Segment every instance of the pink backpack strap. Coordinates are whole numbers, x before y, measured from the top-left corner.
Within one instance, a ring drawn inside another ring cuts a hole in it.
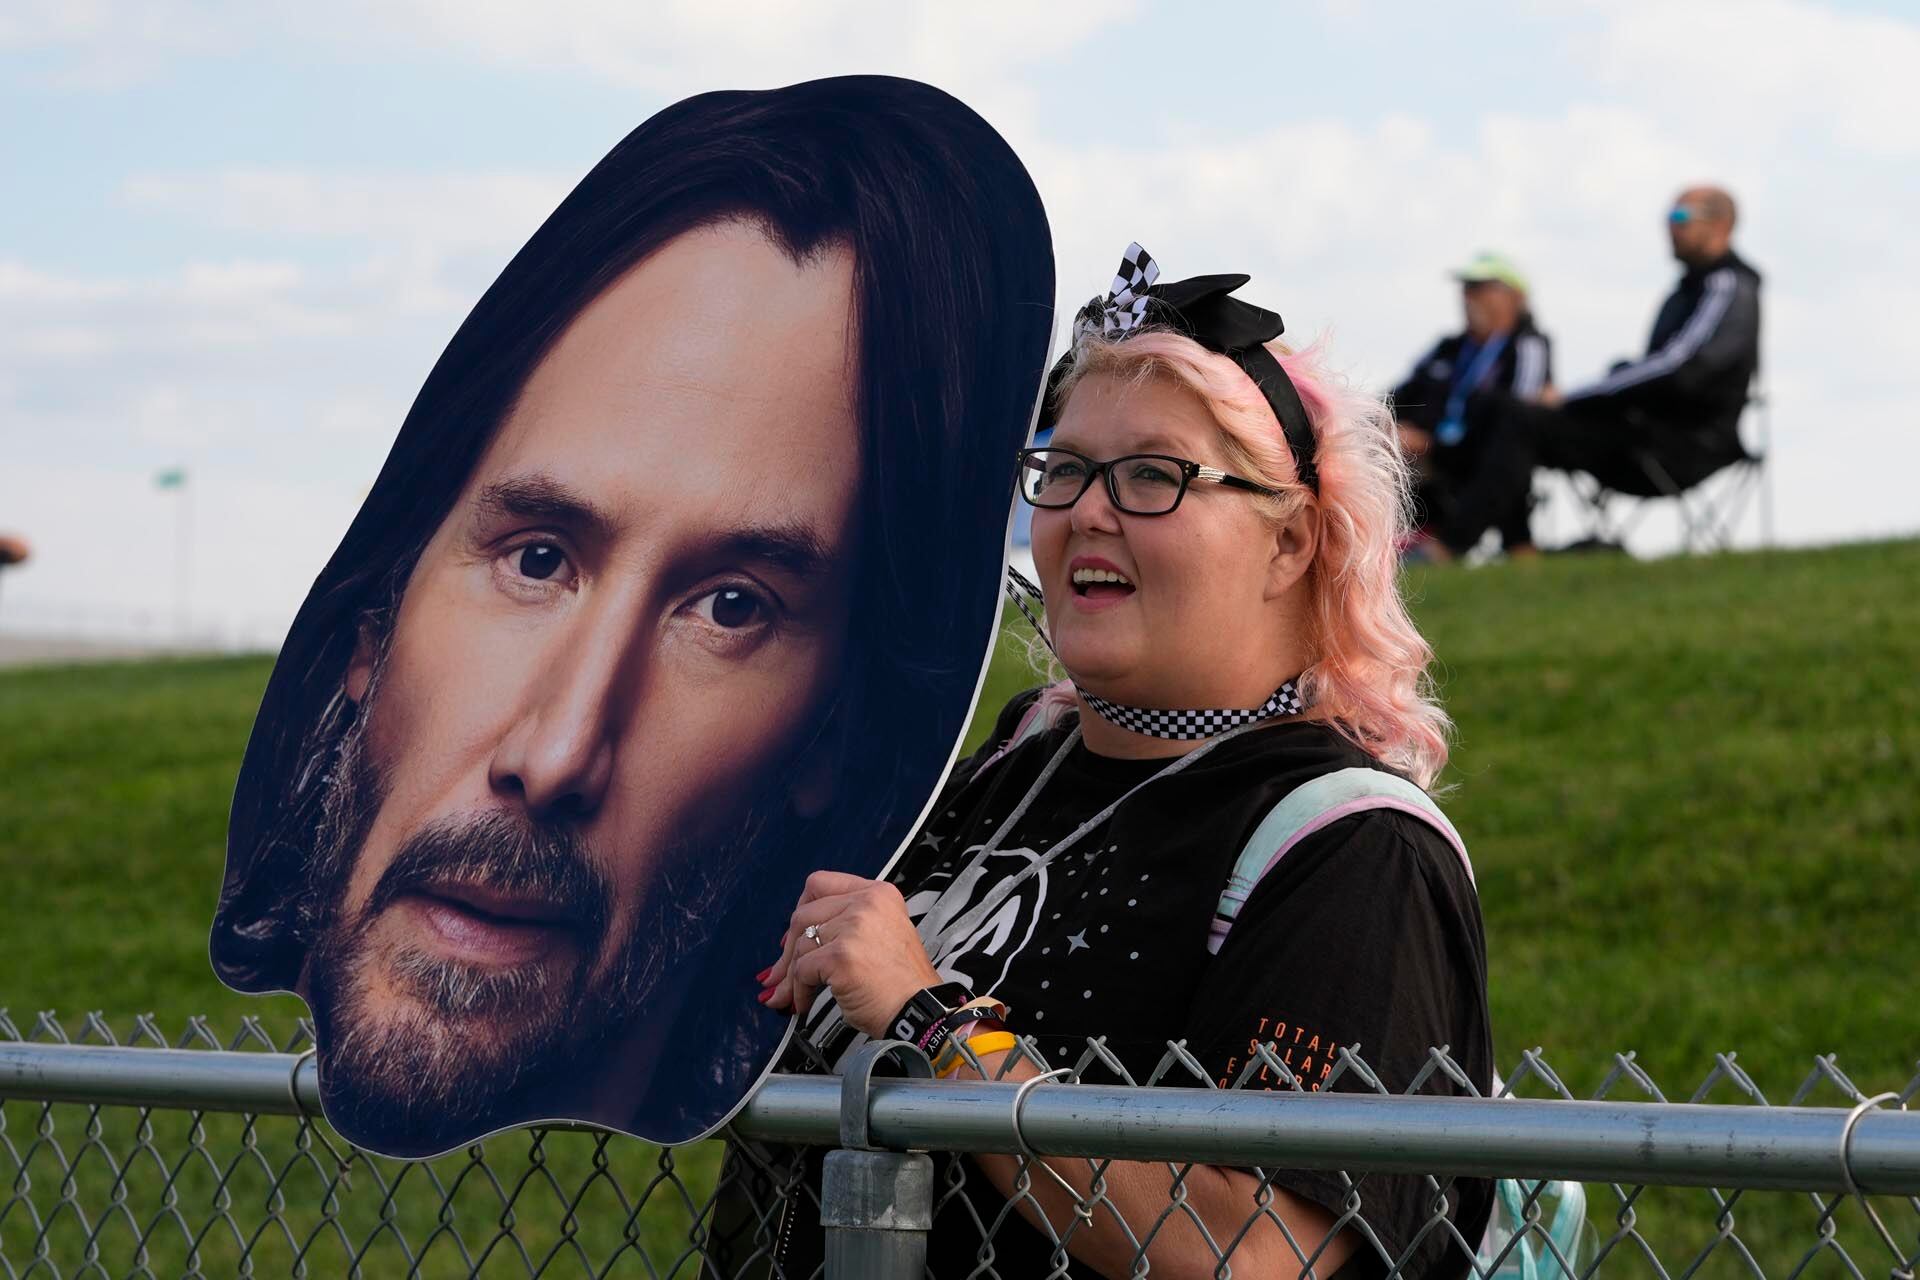
[[[1053,697],[1051,688],[1042,689],[1029,707],[1024,711],[1013,732],[1004,744],[978,766],[971,777],[977,778],[1005,755],[1023,743],[1058,726],[1065,715],[1077,709],[1072,700]]]

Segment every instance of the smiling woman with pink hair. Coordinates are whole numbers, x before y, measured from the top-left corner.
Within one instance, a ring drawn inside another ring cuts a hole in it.
[[[1284,347],[1279,315],[1231,297],[1244,275],[1159,283],[1157,263],[1133,245],[1109,293],[1084,307],[1048,391],[1049,444],[1019,457],[1050,646],[1068,679],[1012,700],[982,750],[958,766],[917,839],[881,882],[817,873],[795,911],[778,960],[761,976],[768,1005],[800,1011],[805,1041],[832,1063],[865,1038],[906,1038],[926,1049],[943,1078],[1030,1078],[1044,1069],[1012,1049],[1017,1034],[1049,1065],[1077,1065],[1095,1035],[1136,1082],[1182,1040],[1207,1079],[1172,1074],[1163,1083],[1248,1088],[1368,1088],[1339,1054],[1354,1049],[1388,1090],[1450,1093],[1467,1086],[1430,1066],[1430,1049],[1445,1045],[1473,1089],[1487,1090],[1492,1068],[1481,919],[1465,846],[1426,793],[1445,763],[1448,724],[1425,675],[1431,654],[1400,598],[1394,546],[1405,531],[1407,480],[1387,409],[1330,373],[1323,349]],[[1491,1208],[1489,1183],[1371,1175],[1356,1187],[1336,1173],[1196,1167],[1183,1176],[1186,1213],[1169,1216],[1144,1249],[1155,1275],[1212,1275],[1219,1261],[1194,1224],[1226,1247],[1236,1274],[1362,1277],[1398,1264],[1406,1277],[1462,1275]],[[936,1218],[929,1257],[935,1275],[975,1273],[981,1228],[1018,1201],[991,1241],[995,1274],[1043,1274],[1054,1249],[1039,1214],[1062,1233],[1091,1177],[1086,1163],[1057,1159],[1018,1196],[1016,1158],[977,1154]],[[1127,1275],[1174,1188],[1166,1165],[1117,1162],[1105,1169],[1104,1199],[1068,1241],[1074,1275]],[[803,1222],[782,1226],[779,1266],[806,1275],[820,1243]],[[1112,1082],[1117,1074],[1089,1066],[1079,1078]],[[1453,1228],[1422,1232],[1439,1212]]]

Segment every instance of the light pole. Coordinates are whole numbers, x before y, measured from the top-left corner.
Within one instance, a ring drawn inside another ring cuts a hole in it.
[[[176,492],[175,609],[175,634],[178,641],[186,641],[189,622],[188,606],[191,568],[191,511],[187,472],[184,467],[173,467],[158,472],[154,479],[158,488]]]

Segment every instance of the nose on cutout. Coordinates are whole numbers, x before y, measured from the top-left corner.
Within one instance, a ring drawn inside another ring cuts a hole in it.
[[[489,781],[496,791],[518,798],[532,814],[545,818],[578,819],[596,812],[604,802],[612,774],[614,749],[610,729],[608,704],[610,693],[604,682],[582,681],[574,686],[554,689],[527,708],[496,750],[489,769]]]

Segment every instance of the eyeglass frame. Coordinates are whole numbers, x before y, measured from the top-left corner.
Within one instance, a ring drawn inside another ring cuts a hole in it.
[[[1027,495],[1023,476],[1015,485],[1023,501],[1038,510],[1069,510],[1092,488],[1095,478],[1103,474],[1109,499],[1115,509],[1129,515],[1152,517],[1170,514],[1179,507],[1192,482],[1197,479],[1270,497],[1282,497],[1282,491],[1228,473],[1220,469],[1171,455],[1136,453],[1099,461],[1077,451],[1057,446],[1023,448],[1015,457],[1023,469],[1031,457],[1042,454],[1066,454],[1086,464],[1088,469],[1079,490],[1070,500],[1057,505],[1038,502]],[[1118,463],[1145,459],[1174,465],[1180,477],[1180,486],[1171,504],[1162,511],[1138,511],[1124,504],[1120,499],[1112,468]]]

